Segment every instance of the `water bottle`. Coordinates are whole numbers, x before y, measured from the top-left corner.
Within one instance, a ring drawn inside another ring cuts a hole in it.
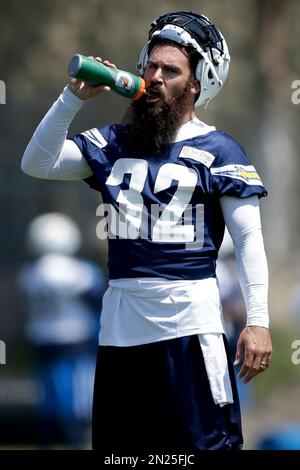
[[[106,85],[118,93],[128,98],[135,100],[139,99],[146,92],[145,87],[145,81],[140,77],[132,73],[107,66],[96,60],[80,54],[75,54],[72,58],[69,64],[68,71],[69,76],[82,80],[90,84],[97,85]]]

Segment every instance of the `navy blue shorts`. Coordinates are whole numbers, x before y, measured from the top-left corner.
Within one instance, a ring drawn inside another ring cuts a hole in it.
[[[201,348],[197,335],[194,335],[145,345],[125,347],[99,346],[95,380],[93,412],[93,448],[107,454],[111,452],[141,452],[169,450],[175,451],[222,450],[240,450],[243,443],[239,401],[232,363],[229,358],[229,367],[234,403],[223,407],[214,404],[206,372]],[[227,338],[223,338],[228,356]]]

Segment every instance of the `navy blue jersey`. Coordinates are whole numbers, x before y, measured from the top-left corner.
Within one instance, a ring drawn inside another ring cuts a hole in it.
[[[78,135],[73,138],[86,159],[94,175],[84,180],[94,189],[102,194],[103,205],[98,208],[97,214],[102,217],[97,233],[101,238],[104,231],[108,239],[109,249],[108,266],[111,279],[141,277],[161,277],[169,279],[200,279],[215,276],[215,264],[224,233],[224,221],[219,201],[220,197],[224,195],[245,198],[255,195],[261,197],[267,194],[255,169],[249,162],[245,153],[239,144],[227,134],[219,131],[214,131],[178,142],[172,143],[166,152],[156,155],[134,155],[123,148],[120,125],[112,125],[99,129],[92,129]]]

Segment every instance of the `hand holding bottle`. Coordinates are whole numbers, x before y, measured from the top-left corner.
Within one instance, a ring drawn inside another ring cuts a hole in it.
[[[85,82],[81,79],[71,78],[71,79],[68,85],[69,88],[79,99],[84,100],[91,98],[98,95],[103,92],[110,91],[110,87],[106,85],[102,85],[96,86],[92,84]],[[116,68],[116,65],[106,60],[103,61],[101,57],[97,56],[97,57],[93,58],[100,63],[102,63],[109,67]],[[94,57],[89,57],[92,58]]]
[[[84,85],[77,82],[70,88],[76,95],[80,91],[80,97],[84,96],[85,97],[80,99],[85,99],[96,95],[103,91],[111,89],[125,97],[135,100],[139,99],[146,92],[145,87],[145,81],[140,76],[123,70],[117,69],[115,65],[107,61],[102,62],[100,57],[95,58],[77,54],[75,54],[69,63],[68,72],[71,77],[84,81]]]

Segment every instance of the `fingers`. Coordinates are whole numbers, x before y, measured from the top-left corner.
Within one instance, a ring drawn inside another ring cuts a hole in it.
[[[104,92],[110,91],[110,87],[106,85],[101,85],[97,86],[93,85],[90,90],[89,98],[90,97],[97,96],[99,93]]]
[[[236,357],[235,358],[234,365],[243,364],[238,374],[238,378],[244,378],[244,383],[248,383],[254,377],[258,374],[259,370],[260,359],[259,356],[255,356],[251,348],[244,350],[243,342],[239,341],[237,345]]]
[[[84,87],[84,83],[83,81],[79,79],[71,78],[71,79],[68,84],[69,89],[76,94]]]
[[[241,341],[238,341],[237,346],[236,354],[234,364],[232,365],[236,365],[241,364],[243,357],[243,350]]]
[[[103,63],[105,65],[113,68],[117,68],[115,64],[110,62],[109,60],[102,60],[102,58],[98,56],[97,56],[93,58],[99,62]]]
[[[92,85],[81,80],[72,78],[69,83],[68,86],[69,88],[79,99],[84,100],[94,97],[103,92],[107,92],[110,91],[110,87],[106,85],[97,85],[99,86]]]
[[[257,375],[267,369],[271,361],[272,353],[272,343],[270,334],[267,328],[258,326],[246,326],[242,331],[238,340],[236,356],[234,365],[243,364],[237,376],[242,379],[244,383],[248,383]]]
[[[253,361],[253,354],[251,350],[246,350],[245,353],[243,363],[238,375],[239,378],[244,378],[244,383],[247,383],[245,382],[248,378],[248,374],[250,374],[250,381],[252,377],[252,375],[255,371],[255,369],[252,369]]]
[[[111,90],[110,86],[104,85],[97,85],[90,84],[79,79],[72,78],[68,85],[69,89],[81,100],[85,100],[96,96],[103,92],[107,92]],[[89,58],[93,59],[106,65],[106,66],[116,68],[116,65],[107,60],[102,61],[104,60],[99,56],[94,57],[89,55]]]
[[[259,356],[255,356],[251,363],[251,357],[244,361],[244,363],[239,375],[240,378],[244,378],[243,382],[246,384],[250,382],[256,375],[262,371],[260,366],[261,362],[261,357]]]
[[[271,354],[264,354],[261,358],[260,364],[260,368],[263,369],[267,368],[267,366],[268,368],[271,362]]]

